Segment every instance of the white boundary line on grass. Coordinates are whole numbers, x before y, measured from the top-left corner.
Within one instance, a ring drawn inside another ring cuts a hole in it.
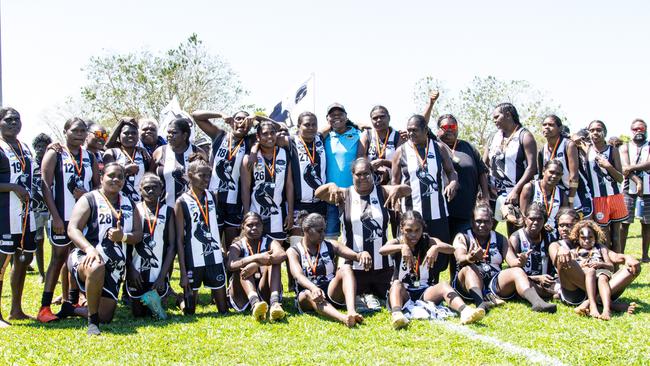
[[[494,346],[508,353],[523,357],[531,362],[544,365],[563,366],[564,364],[559,360],[555,358],[537,351],[523,347],[518,346],[491,336],[480,334],[466,326],[459,325],[442,320],[443,321],[431,321],[431,323],[441,326],[451,331],[469,338],[476,339]]]

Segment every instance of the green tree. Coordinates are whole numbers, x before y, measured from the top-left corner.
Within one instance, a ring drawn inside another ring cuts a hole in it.
[[[182,109],[190,112],[197,109],[214,109],[228,112],[236,106],[242,96],[246,94],[237,74],[222,57],[209,53],[196,34],[192,35],[177,47],[160,54],[154,54],[148,51],[140,51],[123,54],[111,54],[92,57],[85,69],[87,84],[81,88],[82,100],[93,113],[93,117],[106,126],[112,126],[119,117],[126,115],[139,117],[144,116],[157,118],[162,108],[176,95]]]
[[[543,141],[541,134],[541,122],[544,116],[551,113],[556,114],[562,117],[561,109],[541,91],[534,88],[529,82],[522,80],[500,80],[493,76],[483,77],[476,76],[467,87],[460,90],[457,94],[441,91],[441,97],[432,114],[432,119],[437,118],[439,110],[443,114],[452,113],[460,122],[460,137],[471,142],[482,150],[488,143],[492,135],[497,131],[492,119],[492,113],[495,106],[503,102],[509,102],[515,105],[519,113],[522,124],[531,131],[539,142]],[[416,83],[414,101],[417,107],[422,105],[430,90],[440,87],[444,83],[429,76],[421,79]],[[443,99],[446,93],[450,94]]]

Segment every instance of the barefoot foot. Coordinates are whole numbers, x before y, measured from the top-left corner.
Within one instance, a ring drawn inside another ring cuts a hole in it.
[[[26,314],[22,311],[18,311],[20,312],[11,313],[9,314],[8,319],[13,320],[24,320],[28,319],[31,320],[35,320],[36,318],[32,316]]]

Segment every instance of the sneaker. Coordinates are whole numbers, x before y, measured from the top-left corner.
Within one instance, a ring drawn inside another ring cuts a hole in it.
[[[271,321],[275,321],[283,319],[285,316],[285,312],[282,307],[280,303],[278,302],[279,303],[274,303],[270,308],[270,319]]]
[[[259,301],[253,306],[252,310],[252,314],[253,318],[257,321],[261,321],[265,320],[267,311],[268,311],[268,304],[264,301]]]
[[[87,332],[88,337],[89,336],[97,336],[101,334],[101,333],[98,326],[94,324],[89,324]]]
[[[381,304],[380,300],[374,295],[372,294],[368,294],[364,296],[365,303],[369,311],[377,311],[381,310]]]
[[[401,329],[407,327],[409,323],[409,319],[407,319],[405,315],[400,311],[397,311],[392,313],[391,318],[391,324],[395,330]]]
[[[467,305],[460,314],[461,322],[462,325],[473,323],[478,321],[482,319],[486,314],[484,309],[480,308],[471,308]]]
[[[39,311],[37,316],[37,320],[42,323],[46,323],[58,320],[58,317],[52,313],[51,308],[48,306],[43,306]]]
[[[75,315],[74,311],[75,309],[74,305],[68,301],[64,301],[61,306],[61,308],[59,312],[55,315],[57,319],[62,319]]]
[[[357,312],[362,313],[366,313],[370,311],[367,306],[364,296],[360,295],[356,295],[358,296],[355,296],[355,308]]]
[[[151,311],[157,318],[162,320],[167,319],[167,314],[162,306],[160,297],[155,289],[147,292],[142,296],[141,300]]]

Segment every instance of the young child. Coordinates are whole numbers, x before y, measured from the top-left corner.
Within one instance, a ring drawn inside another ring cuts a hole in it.
[[[578,243],[577,247],[571,250],[572,255],[577,262],[582,268],[585,274],[585,282],[588,298],[588,308],[582,305],[575,309],[578,314],[587,315],[604,320],[611,320],[611,289],[609,284],[614,266],[609,257],[606,248],[600,244],[605,242],[605,235],[595,222],[588,220],[580,222],[574,226],[570,237],[572,241]],[[603,307],[603,312],[599,314],[596,302],[596,296],[599,292]]]
[[[446,269],[447,261],[437,261],[439,254],[453,254],[454,247],[424,233],[424,221],[421,214],[416,211],[407,211],[401,215],[400,230],[400,237],[390,241],[380,248],[379,253],[383,255],[392,255],[395,264],[389,296],[391,314],[391,323],[396,330],[407,326],[409,322],[402,312],[402,307],[409,299],[413,301],[422,300],[440,304],[443,300],[455,311],[459,312],[461,316],[461,324],[473,323],[483,318],[485,314],[485,310],[481,308],[470,308],[447,282],[437,282],[440,273]]]
[[[202,286],[211,289],[212,298],[221,314],[228,311],[225,288],[226,276],[218,226],[216,207],[216,198],[207,189],[211,179],[211,168],[203,155],[195,153],[189,156],[188,176],[189,180],[189,188],[177,199],[175,208],[176,226],[176,239],[181,275],[181,284],[185,294],[184,313],[189,314],[194,314],[199,290]]]

